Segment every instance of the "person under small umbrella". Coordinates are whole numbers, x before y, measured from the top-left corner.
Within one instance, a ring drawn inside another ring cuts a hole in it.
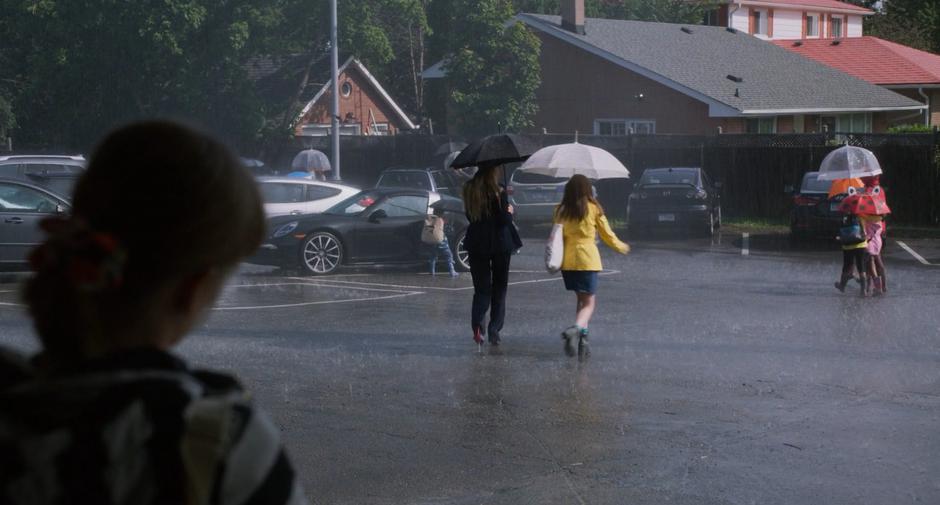
[[[323,152],[312,149],[308,149],[300,152],[294,157],[291,164],[292,174],[298,172],[306,172],[313,175],[318,180],[326,180],[325,173],[332,170],[329,159]]]

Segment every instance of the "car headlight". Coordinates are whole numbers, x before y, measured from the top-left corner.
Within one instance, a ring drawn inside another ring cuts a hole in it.
[[[687,192],[685,196],[690,199],[694,198],[695,199],[700,199],[702,200],[707,199],[707,192],[701,189],[697,189],[699,190],[695,190]]]
[[[298,221],[293,221],[280,226],[277,228],[273,234],[272,238],[278,238],[286,236],[292,232],[298,227],[299,223]]]

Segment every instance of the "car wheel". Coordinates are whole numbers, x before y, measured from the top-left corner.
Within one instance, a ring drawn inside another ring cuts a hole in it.
[[[469,255],[464,246],[464,240],[466,236],[466,231],[460,233],[458,239],[453,247],[453,253],[455,261],[455,267],[462,271],[470,271]]]
[[[304,240],[301,250],[301,265],[305,271],[313,275],[323,275],[335,272],[342,263],[344,253],[342,243],[334,234],[327,232],[314,232]]]

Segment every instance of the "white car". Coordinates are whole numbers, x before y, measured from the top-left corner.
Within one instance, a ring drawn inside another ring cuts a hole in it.
[[[264,209],[267,217],[291,215],[313,214],[322,212],[339,202],[360,192],[359,188],[346,185],[303,178],[281,177],[265,177],[257,179],[264,203]]]

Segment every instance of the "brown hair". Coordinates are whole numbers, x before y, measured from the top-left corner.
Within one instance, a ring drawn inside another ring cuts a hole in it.
[[[499,205],[499,196],[501,191],[498,182],[500,166],[480,166],[473,178],[464,185],[462,193],[466,212],[471,222],[479,221],[492,215]]]
[[[45,352],[50,358],[77,359],[87,338],[117,337],[159,315],[149,314],[148,306],[157,291],[186,277],[214,270],[227,272],[259,245],[264,233],[264,217],[257,185],[236,157],[216,139],[182,125],[165,121],[148,121],[128,125],[109,134],[94,151],[88,167],[76,185],[71,213],[53,225],[46,223],[50,236],[34,255],[35,275],[27,282],[23,294]],[[87,284],[88,274],[109,268],[108,282]]]
[[[585,218],[588,213],[588,202],[592,203],[596,205],[601,215],[605,213],[602,207],[593,195],[593,188],[589,180],[586,176],[579,174],[575,174],[566,184],[562,201],[556,209],[556,213],[561,220],[570,220],[579,221]]]

